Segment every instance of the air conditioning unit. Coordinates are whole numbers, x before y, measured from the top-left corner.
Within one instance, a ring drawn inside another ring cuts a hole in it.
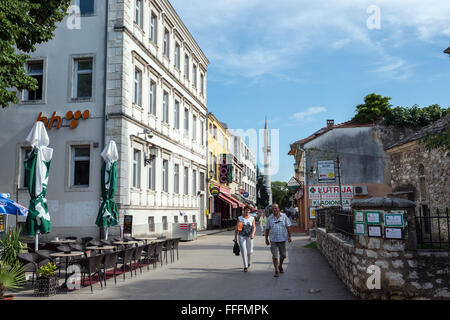
[[[367,186],[355,186],[354,189],[354,195],[368,195],[368,190]]]

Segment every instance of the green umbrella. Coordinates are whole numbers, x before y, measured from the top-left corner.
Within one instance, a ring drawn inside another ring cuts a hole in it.
[[[102,196],[103,200],[98,213],[96,223],[97,227],[105,227],[105,239],[107,239],[109,227],[114,226],[118,224],[118,213],[116,204],[114,199],[117,183],[117,175],[116,162],[118,158],[118,154],[116,145],[114,141],[110,141],[109,145],[104,149],[101,155],[104,160],[101,171],[101,176]]]
[[[50,232],[51,224],[47,204],[46,195],[49,171],[53,152],[53,148],[48,148],[49,140],[46,130],[42,122],[38,121],[34,125],[26,139],[33,148],[29,155],[25,161],[25,174],[27,182],[30,199],[29,211],[26,222],[28,235],[35,236],[35,248],[37,251],[38,241],[38,234],[45,234]]]

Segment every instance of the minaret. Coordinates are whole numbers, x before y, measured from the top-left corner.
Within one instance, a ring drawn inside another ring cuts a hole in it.
[[[268,128],[267,117],[265,118],[264,139],[264,144],[263,148],[264,156],[264,168],[265,184],[267,192],[269,196],[269,205],[272,205],[272,201],[271,180],[270,168],[271,166],[271,150],[269,136],[269,132]]]

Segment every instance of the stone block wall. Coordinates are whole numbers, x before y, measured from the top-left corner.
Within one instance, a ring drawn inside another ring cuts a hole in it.
[[[337,275],[354,295],[364,299],[450,299],[450,251],[420,251],[408,250],[405,240],[394,240],[378,238],[372,238],[365,236],[356,236],[354,241],[346,240],[336,233],[327,233],[325,229],[319,228],[316,233],[317,245],[319,249]],[[370,266],[378,266],[380,271],[380,289],[368,289],[367,281],[371,275],[368,271]]]

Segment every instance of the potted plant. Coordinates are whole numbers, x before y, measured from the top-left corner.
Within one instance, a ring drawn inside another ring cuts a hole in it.
[[[24,252],[27,247],[24,243],[19,240],[21,232],[21,228],[16,228],[11,230],[5,235],[3,239],[0,239],[0,244],[1,260],[5,262],[10,266],[21,265],[17,257],[18,253]]]
[[[34,296],[50,296],[56,294],[56,290],[58,286],[58,280],[56,276],[55,277],[55,272],[57,268],[53,262],[49,262],[48,264],[40,267],[37,272],[38,276],[36,280],[35,287]]]
[[[22,285],[26,282],[25,275],[23,267],[19,264],[14,265],[10,265],[4,261],[0,260],[0,300],[12,300],[14,296],[10,295],[4,295],[6,289],[20,289]]]

